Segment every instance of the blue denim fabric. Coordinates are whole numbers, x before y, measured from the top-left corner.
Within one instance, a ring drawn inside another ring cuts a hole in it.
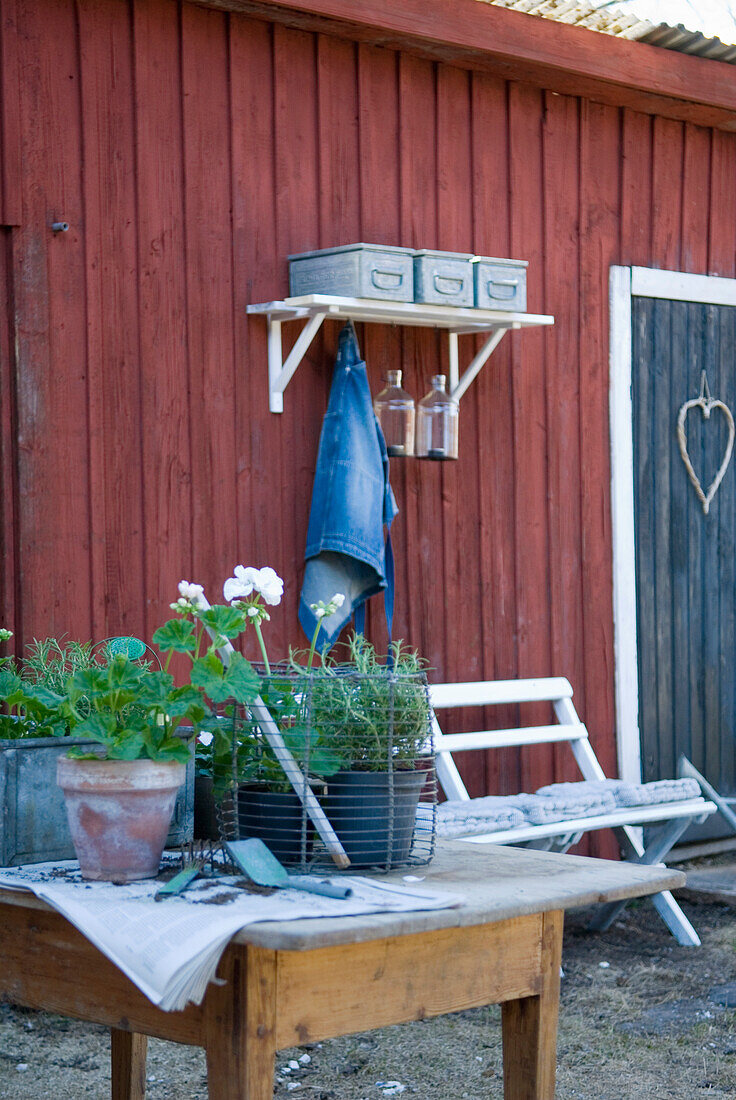
[[[361,361],[354,327],[350,322],[341,331],[328,406],[320,439],[305,553],[307,561],[298,618],[310,640],[318,623],[309,604],[330,599],[337,591],[345,594],[345,602],[335,615],[325,620],[318,641],[319,649],[332,644],[353,613],[369,597],[387,587],[386,553],[383,528],[390,525],[398,509],[389,483],[388,460],[384,439],[373,410],[365,363]]]

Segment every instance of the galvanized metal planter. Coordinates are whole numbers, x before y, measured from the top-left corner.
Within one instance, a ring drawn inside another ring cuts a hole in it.
[[[361,298],[409,302],[413,301],[413,250],[400,247],[359,243],[289,256],[290,294],[295,297],[316,293]]]
[[[527,261],[522,261],[478,256],[473,259],[475,290],[475,307],[480,308],[525,312],[527,308]]]
[[[76,858],[69,830],[63,795],[56,782],[57,759],[74,746],[94,748],[96,743],[78,738],[40,738],[34,739],[0,740],[0,866],[17,866],[21,864]],[[178,792],[171,826],[166,845],[174,846],[191,841],[193,832],[194,764],[193,758],[187,766],[186,782]]]
[[[458,253],[425,249],[414,252],[414,300],[419,303],[426,303],[452,306],[473,307],[474,301],[472,254]]]

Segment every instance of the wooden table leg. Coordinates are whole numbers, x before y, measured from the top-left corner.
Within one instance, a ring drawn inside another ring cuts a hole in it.
[[[272,1100],[274,1084],[277,956],[275,951],[249,946],[228,951],[218,971],[218,977],[225,980],[225,986],[210,986],[206,1002],[206,1051],[209,1100]]]
[[[504,1070],[504,1100],[553,1100],[555,1091],[556,1053],[563,919],[563,911],[544,914],[542,942],[542,987],[539,995],[506,1002],[502,1006],[503,1053]]]
[[[147,1036],[138,1033],[128,1032],[112,1028],[111,1033],[111,1100],[144,1100],[146,1087],[146,1070]]]

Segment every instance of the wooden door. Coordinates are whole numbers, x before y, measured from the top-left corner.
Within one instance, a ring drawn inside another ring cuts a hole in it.
[[[732,459],[706,515],[681,457],[676,431],[679,408],[700,393],[702,373],[705,369],[710,392],[736,412],[736,306],[632,296],[631,302],[634,492],[639,704],[642,768],[645,780],[675,776],[678,755],[682,753],[725,795],[736,794],[736,456]],[[729,438],[727,415],[714,408],[707,419],[699,407],[688,410],[686,422],[687,448],[695,473],[706,490],[721,464]]]

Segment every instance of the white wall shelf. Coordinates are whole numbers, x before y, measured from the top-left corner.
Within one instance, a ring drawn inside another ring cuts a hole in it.
[[[248,305],[248,314],[265,316],[268,324],[269,403],[271,412],[283,412],[283,393],[325,319],[437,328],[448,330],[449,348],[449,391],[456,400],[460,399],[508,330],[528,328],[554,324],[553,316],[415,303],[404,303],[313,294],[271,302]],[[466,334],[488,334],[485,342],[460,376],[459,370],[459,336]],[[283,323],[298,320],[307,321],[285,361],[283,356],[281,327]]]

